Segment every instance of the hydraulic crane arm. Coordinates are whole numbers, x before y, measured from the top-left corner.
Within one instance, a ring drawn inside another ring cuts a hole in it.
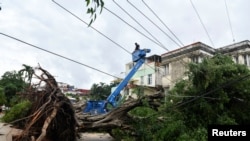
[[[133,62],[137,62],[136,63],[127,75],[119,84],[114,91],[110,94],[106,100],[102,100],[96,101],[92,100],[88,101],[86,106],[84,110],[83,111],[84,113],[97,114],[102,114],[107,112],[107,105],[108,103],[115,107],[117,106],[117,97],[123,89],[128,83],[129,81],[141,66],[145,61],[146,57],[146,53],[150,53],[150,49],[140,49],[138,44],[136,42],[136,48],[134,52],[132,54],[132,58]]]
[[[127,85],[129,81],[141,66],[145,61],[146,52],[147,53],[151,51],[148,49],[141,49],[143,50],[137,49],[139,50],[135,50],[132,55],[134,56],[132,56],[133,58],[133,62],[137,62],[136,63],[127,75],[123,80],[124,81],[121,81],[117,87],[113,92],[114,93],[111,93],[107,99],[108,104],[109,103],[114,107],[116,107],[117,101],[116,102],[116,97],[119,95],[121,90]]]

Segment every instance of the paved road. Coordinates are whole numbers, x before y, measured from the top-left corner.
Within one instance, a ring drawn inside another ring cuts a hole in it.
[[[11,128],[11,126],[7,124],[3,123],[0,123],[0,141],[12,141],[12,135],[15,135],[21,132],[22,131],[14,128]]]
[[[12,141],[12,135],[13,135],[17,134],[21,132],[22,131],[17,129],[11,128],[11,126],[9,125],[4,123],[0,123],[0,141]],[[114,140],[109,134],[99,133],[84,133],[82,134],[81,135],[81,139],[78,139],[78,141],[114,141]]]
[[[11,125],[3,123],[0,122],[0,141],[12,141],[12,135],[13,135],[17,134],[21,132],[22,131],[14,128],[11,128]],[[109,134],[99,133],[84,133],[82,134],[81,135],[81,139],[77,140],[80,141],[114,141],[114,140]],[[2,112],[1,114],[0,112],[0,119],[3,115]]]
[[[109,134],[99,133],[83,133],[81,137],[83,138],[81,139],[77,140],[79,141],[115,141]]]

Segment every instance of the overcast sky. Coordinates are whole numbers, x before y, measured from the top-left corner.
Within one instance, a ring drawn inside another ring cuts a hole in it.
[[[171,0],[129,0],[118,0],[114,1],[110,0],[105,0],[105,8],[101,15],[97,15],[97,19],[92,25],[93,28],[89,27],[83,22],[68,13],[50,0],[0,0],[0,5],[2,9],[0,12],[0,32],[11,36],[41,48],[61,55],[115,76],[121,77],[125,69],[125,64],[131,61],[131,53],[135,47],[134,42],[140,43],[141,48],[147,48],[151,49],[150,55],[156,54],[160,55],[169,51],[179,48],[183,45],[188,45],[198,41],[202,42],[212,47],[217,48],[231,44],[235,42],[239,42],[250,38],[250,19],[249,12],[250,0],[227,0],[225,5],[225,0],[191,0]],[[89,89],[93,83],[103,82],[108,83],[115,78],[108,75],[84,66],[43,51],[0,34],[0,73],[1,77],[6,71],[20,70],[24,64],[34,67],[38,65],[50,72],[55,77],[58,82],[65,82],[78,88]],[[86,12],[85,0],[55,0],[60,4],[76,15],[84,21],[88,23],[90,19]],[[151,12],[145,4],[146,4],[155,12],[162,22]],[[132,6],[129,1],[139,10],[144,13],[145,17]],[[171,30],[180,41],[180,42],[171,34],[167,28]],[[132,18],[121,9],[121,7],[132,16]],[[226,4],[229,15],[228,19],[226,8]],[[111,12],[115,13],[119,18],[113,14]],[[195,10],[199,13],[198,17]],[[230,27],[229,19],[230,19],[231,23]]]

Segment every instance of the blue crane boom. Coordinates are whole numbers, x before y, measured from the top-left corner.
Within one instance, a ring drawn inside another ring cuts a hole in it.
[[[145,61],[145,57],[147,52],[151,52],[150,51],[149,49],[145,49],[143,50],[138,50],[133,53],[133,61],[138,63],[135,64],[135,65],[130,71],[127,75],[123,80],[123,82],[122,80],[114,91],[115,92],[111,93],[107,99],[107,103],[108,102],[114,107],[116,107],[117,102],[116,102],[115,98],[119,95],[121,90],[127,85],[129,81],[141,66]]]
[[[108,103],[115,107],[117,106],[117,97],[120,93],[121,90],[127,85],[129,81],[141,66],[145,61],[146,56],[147,55],[145,54],[150,52],[150,49],[139,49],[139,45],[137,43],[135,51],[132,54],[132,58],[133,62],[137,62],[136,63],[127,75],[118,85],[114,91],[110,94],[106,100],[100,100],[96,101],[92,100],[88,101],[86,106],[83,112],[85,113],[98,114],[102,114],[107,112],[107,105]]]

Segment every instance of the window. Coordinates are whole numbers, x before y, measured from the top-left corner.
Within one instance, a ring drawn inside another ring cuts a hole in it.
[[[152,84],[152,74],[148,74],[148,85]]]
[[[144,83],[144,76],[141,76],[140,79],[140,84],[143,85]]]
[[[133,63],[130,63],[129,65],[129,69],[132,69],[133,65]]]
[[[246,54],[244,56],[244,64],[248,66],[250,66],[250,55]]]
[[[164,67],[164,75],[169,75],[170,74],[169,71],[170,71],[169,68],[169,64],[166,64]]]

